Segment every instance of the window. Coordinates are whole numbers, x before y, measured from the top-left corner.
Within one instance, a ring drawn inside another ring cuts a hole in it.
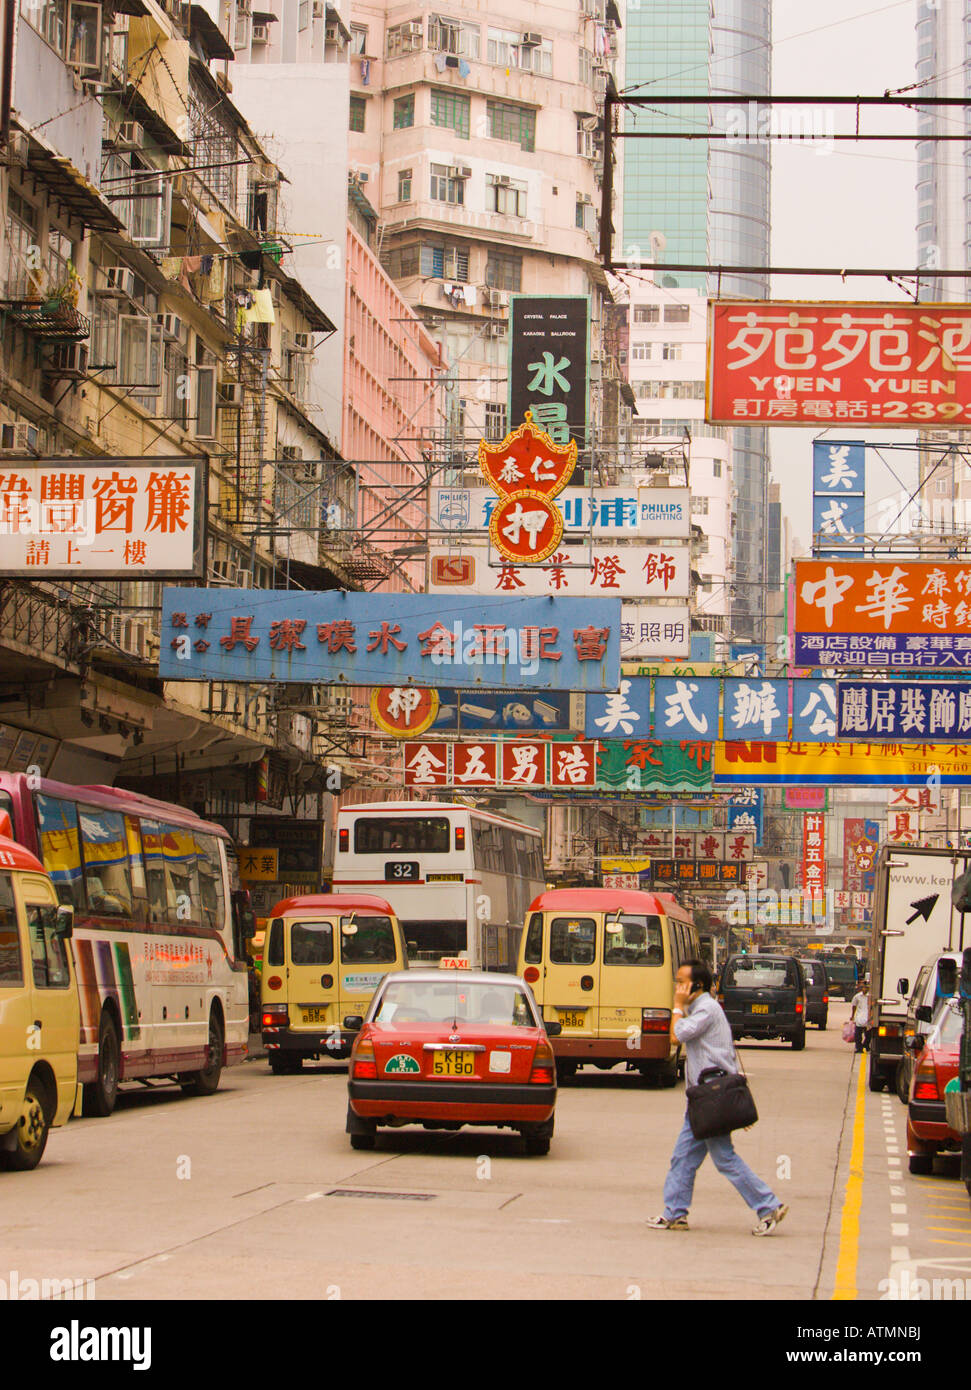
[[[416,276],[420,273],[420,265],[421,247],[417,244],[391,248],[384,255],[383,262],[390,276],[394,279],[403,279]]]
[[[659,323],[660,315],[660,306],[655,304],[653,305],[634,305],[634,323],[643,324]]]
[[[415,97],[413,92],[395,99],[393,105],[393,129],[399,129],[410,128],[414,126],[415,108]]]
[[[82,875],[77,810],[73,803],[38,794],[36,798],[37,819],[42,860],[55,885],[60,902],[80,908],[82,901]]]
[[[713,477],[722,477],[722,465],[720,461],[713,461]]]
[[[581,47],[578,54],[579,60],[579,65],[578,80],[582,85],[592,86],[594,73],[593,66],[593,54],[591,51]]]
[[[146,247],[163,247],[168,244],[170,220],[171,186],[148,160],[133,153],[114,153],[106,159],[102,176],[105,195],[115,213],[124,224],[137,244]],[[221,151],[211,157],[217,161],[235,157],[235,147],[232,155]],[[199,162],[209,162],[208,157],[196,148]]]
[[[70,988],[70,976],[64,939],[57,934],[57,908],[48,904],[27,904],[26,908],[28,931],[31,952],[34,986],[41,989],[60,988]]]
[[[37,227],[38,215],[36,209],[12,189],[8,194],[7,217],[8,224],[6,280],[6,292],[10,297],[21,298],[38,290],[37,271],[31,271],[28,256],[31,247],[37,244]]]
[[[196,370],[195,433],[197,437],[207,439],[214,438],[216,433],[216,381],[217,367],[213,365],[199,365]]]
[[[487,210],[521,218],[526,218],[527,196],[527,186],[525,182],[515,180],[503,175],[487,175]]]
[[[298,11],[298,29],[301,33],[309,27],[311,18],[311,9],[310,0],[299,0]]]
[[[201,925],[200,894],[196,847],[192,831],[184,827],[161,823],[161,844],[168,887],[168,903],[171,919],[194,925]]]
[[[343,964],[392,964],[397,954],[393,927],[390,918],[373,916],[361,917],[352,915],[341,919],[341,955]]]
[[[24,978],[22,952],[11,875],[3,872],[0,876],[0,989],[24,986]]]
[[[421,50],[423,41],[423,26],[422,19],[418,18],[389,28],[386,33],[386,57],[391,58],[415,51]]]
[[[476,869],[499,873],[505,872],[502,828],[499,824],[473,817],[472,822],[473,858]]]
[[[622,916],[619,922],[612,921],[609,915],[605,922],[603,960],[605,964],[622,964],[657,966],[664,964],[663,939],[660,918],[656,916]]]
[[[533,152],[535,147],[536,114],[534,110],[506,102],[488,100],[487,105],[488,135],[492,138],[504,140],[519,144],[524,151]]]
[[[599,122],[597,115],[577,114],[577,154],[588,159],[594,159],[597,153],[595,135]]]
[[[284,952],[284,923],[282,919],[277,918],[272,921],[270,929],[266,952],[266,964],[270,966],[282,967],[285,963]]]
[[[578,195],[575,210],[575,226],[581,230],[589,230],[593,224],[593,211],[589,196]]]
[[[519,66],[520,45],[523,31],[508,31],[490,27],[487,32],[487,61],[492,64],[510,68]]]
[[[98,808],[78,806],[78,817],[83,851],[85,885],[88,908],[97,916],[130,917],[132,909],[132,893],[125,822],[121,814]]]
[[[470,135],[470,97],[464,94],[443,91],[435,89],[431,91],[431,125],[452,129],[463,139],[468,139]]]
[[[349,129],[356,132],[365,132],[366,99],[359,96],[351,95],[349,110]]]
[[[692,496],[690,510],[692,515],[708,515],[709,509],[709,499],[705,497]]]
[[[408,853],[449,853],[449,823],[447,818],[418,816],[388,817],[360,817],[354,823],[354,852],[360,854],[375,854],[401,851]]]
[[[550,935],[549,958],[551,963],[578,965],[592,965],[595,959],[596,925],[594,919],[580,918],[554,918],[551,924]]]
[[[435,246],[427,244],[421,246],[420,272],[424,277],[447,279],[451,281],[468,282],[469,276],[468,251],[452,246]]]
[[[507,409],[504,403],[487,402],[485,408],[485,437],[491,441],[501,441],[507,432]]]
[[[680,343],[663,343],[661,346],[661,360],[666,361],[670,361],[681,360],[683,353],[683,345]]]
[[[630,350],[630,359],[632,362],[645,361],[650,361],[652,356],[652,346],[649,342],[648,343],[632,344]]]
[[[48,233],[48,249],[47,268],[51,286],[67,285],[69,278],[69,263],[73,262],[73,244],[68,236],[51,226]]]
[[[429,18],[428,33],[428,49],[477,60],[480,56],[480,27],[441,16],[433,16]]]
[[[350,53],[353,55],[363,55],[367,53],[368,27],[351,24],[350,29],[351,40],[350,41]]]
[[[199,881],[202,926],[222,932],[225,921],[226,907],[222,865],[218,841],[214,836],[194,833]]]
[[[430,167],[430,198],[434,201],[440,201],[455,205],[460,205],[464,204],[465,183],[463,179],[450,176],[450,166],[441,165],[432,163]]]
[[[532,964],[539,964],[542,960],[543,917],[541,913],[535,913],[531,916],[527,932],[526,941],[524,951],[524,962]]]
[[[490,252],[487,262],[485,280],[488,287],[509,291],[517,292],[521,290],[522,267],[522,256],[508,255],[495,252]]]
[[[102,12],[100,4],[90,3],[86,0],[21,0],[21,12],[27,21],[68,64],[86,73],[95,73],[100,70],[101,50]]]
[[[324,966],[332,964],[334,959],[333,923],[328,921],[292,923],[290,930],[290,957],[292,965]]]
[[[664,323],[685,324],[690,322],[690,308],[686,305],[671,305],[669,304],[664,306]]]
[[[553,54],[552,41],[543,39],[540,44],[521,45],[519,52],[521,69],[531,71],[535,74],[548,76],[552,75],[552,58]]]
[[[412,168],[398,171],[398,202],[406,202],[411,201],[412,195]]]

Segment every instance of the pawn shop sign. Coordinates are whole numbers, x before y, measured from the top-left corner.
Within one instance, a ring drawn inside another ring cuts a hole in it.
[[[405,687],[380,687],[372,690],[370,701],[372,715],[381,730],[395,737],[411,737],[423,734],[434,722],[438,714],[439,698],[435,688]]]
[[[502,498],[491,513],[489,530],[491,543],[504,558],[519,564],[543,561],[556,550],[562,539],[564,527],[563,516],[556,504],[547,496],[530,490],[522,490]]]
[[[492,489],[502,498],[521,491],[543,494],[547,499],[554,497],[567,486],[577,463],[577,447],[574,440],[567,445],[555,445],[551,437],[532,423],[532,412],[527,410],[524,423],[508,434],[500,444],[490,444],[483,440],[479,444],[479,468]]]

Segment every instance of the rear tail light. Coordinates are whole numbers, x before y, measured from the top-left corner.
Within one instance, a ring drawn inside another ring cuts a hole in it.
[[[340,852],[348,852],[349,848],[349,828],[341,828],[338,832],[338,847]]]
[[[357,1045],[354,1050],[352,1058],[351,1071],[353,1077],[359,1079],[375,1079],[377,1075],[377,1068],[374,1053],[373,1044],[366,1042]]]
[[[824,1004],[828,1004],[828,996],[829,995],[825,994],[822,997],[822,1003]]]
[[[804,1010],[804,1000],[802,997],[798,997],[796,1001],[795,1008],[795,1012],[800,1015]]]
[[[525,969],[523,973],[523,979],[530,984],[536,983],[540,978],[540,970],[534,966],[530,966]]]
[[[914,1100],[939,1100],[940,1096],[936,1074],[932,1065],[921,1065],[916,1072],[914,1088]]]
[[[272,1005],[263,1007],[262,1016],[262,1028],[285,1027],[288,1023],[288,1008],[284,1005]]]
[[[650,1008],[643,1008],[641,1029],[642,1033],[669,1033],[672,1014],[670,1010]]]
[[[455,850],[464,850],[466,843],[466,832],[464,826],[455,826]]]
[[[549,1042],[541,1041],[537,1044],[534,1055],[532,1069],[529,1079],[529,1084],[552,1085],[555,1079],[555,1064],[553,1050]]]
[[[899,1035],[900,1030],[898,1025],[894,1024],[886,1024],[878,1026],[878,1037],[895,1037]]]

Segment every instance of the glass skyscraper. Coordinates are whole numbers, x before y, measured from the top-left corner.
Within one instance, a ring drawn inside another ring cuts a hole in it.
[[[616,259],[757,266],[769,263],[770,155],[768,142],[707,139],[710,129],[738,131],[745,120],[750,134],[758,132],[756,112],[741,101],[738,108],[705,105],[645,107],[625,112],[625,131],[675,130],[696,138],[681,140],[625,140],[624,145],[622,245]],[[634,96],[715,95],[762,96],[770,91],[771,39],[771,0],[657,0],[651,4],[627,7],[625,93]],[[779,583],[779,572],[771,573],[767,541],[768,463],[766,431],[757,429],[734,429],[732,465],[736,500],[734,551],[733,635],[746,640],[763,640],[766,586]],[[653,273],[661,287],[690,286],[714,296],[765,297],[769,291],[766,278],[757,274],[715,275],[662,270]]]

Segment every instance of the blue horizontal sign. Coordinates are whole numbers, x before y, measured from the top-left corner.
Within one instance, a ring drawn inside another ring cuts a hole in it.
[[[901,670],[943,670],[971,667],[971,636],[948,633],[933,635],[894,633],[862,634],[804,633],[796,632],[794,659],[797,665],[821,667],[851,667],[857,670],[868,667]]]
[[[837,682],[814,679],[786,679],[695,677],[655,677],[651,677],[624,677],[616,693],[594,695],[587,699],[585,733],[588,738],[647,737],[660,742],[688,739],[785,742],[790,738],[802,742],[825,742],[837,740]]]
[[[172,588],[163,591],[160,675],[163,679],[280,682],[391,686],[410,683],[453,688],[493,687],[595,691],[616,689],[620,680],[620,599],[442,596],[278,590]]]
[[[840,739],[858,739],[861,735],[870,740],[896,742],[907,740],[926,742],[971,736],[971,686],[958,682],[903,681],[881,682],[842,683],[838,684],[838,722]]]

